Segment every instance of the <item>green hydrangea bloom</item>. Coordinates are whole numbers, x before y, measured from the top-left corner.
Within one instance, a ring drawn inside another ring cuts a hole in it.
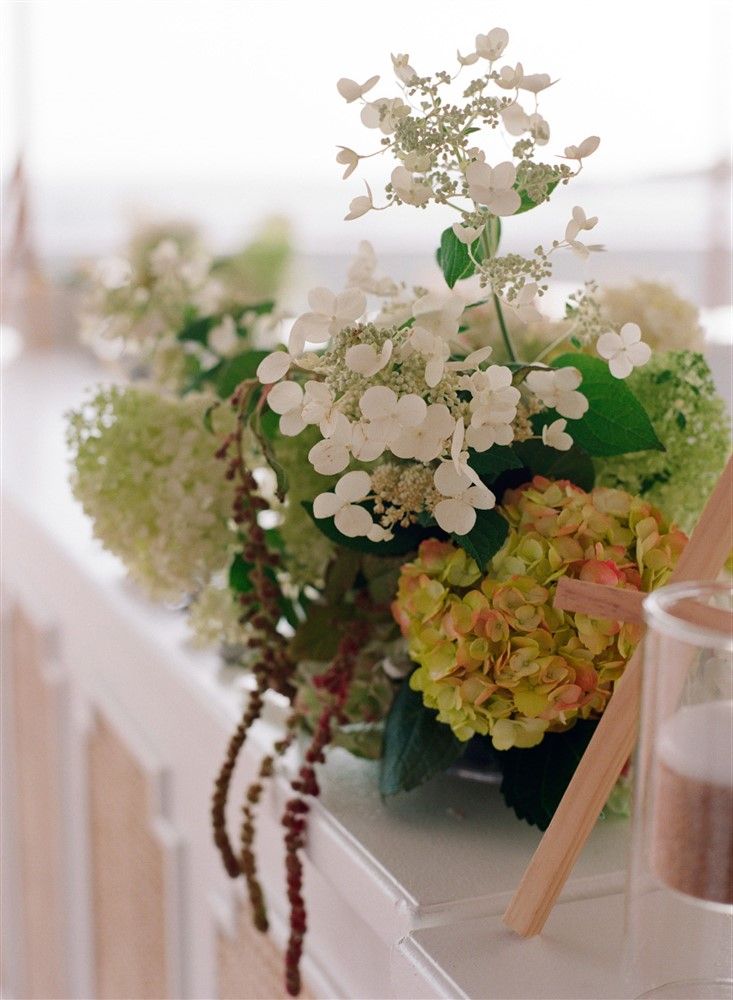
[[[96,538],[123,561],[130,574],[151,597],[172,602],[197,591],[228,564],[235,538],[229,526],[234,487],[224,478],[225,465],[214,457],[222,434],[231,428],[232,414],[226,406],[216,409],[214,434],[204,426],[204,415],[211,400],[192,395],[179,400],[142,387],[103,387],[78,410],[69,414],[68,438],[73,464],[71,479],[74,494],[91,520]]]
[[[658,436],[665,446],[666,452],[649,451],[596,460],[597,482],[601,485],[620,488],[645,498],[662,509],[688,532],[694,526],[723,468],[730,449],[730,431],[724,403],[716,392],[710,371],[702,355],[687,350],[654,354],[648,364],[635,370],[628,380],[628,385],[646,409]]]

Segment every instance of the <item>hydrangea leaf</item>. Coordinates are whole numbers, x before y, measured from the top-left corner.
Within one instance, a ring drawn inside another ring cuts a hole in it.
[[[597,724],[596,720],[578,720],[572,729],[562,732],[546,733],[538,745],[529,749],[513,748],[496,754],[503,771],[501,793],[507,805],[513,809],[517,816],[542,830],[547,828],[593,735]]]
[[[469,254],[468,246],[460,241],[450,227],[443,231],[439,248],[436,257],[445,279],[449,287],[453,288],[457,281],[471,277],[475,272],[475,265]],[[479,237],[471,246],[471,252],[476,260],[480,262],[485,254]]]
[[[235,556],[230,566],[229,573],[229,586],[231,590],[237,593],[245,593],[251,591],[253,587],[250,577],[250,572],[253,566],[244,560],[242,556],[238,552]]]
[[[524,189],[520,189],[517,183],[513,186],[519,195],[521,200],[520,206],[513,215],[518,215],[535,208],[549,199],[549,197],[557,186],[559,181],[555,180],[550,182],[547,186],[545,194],[545,198],[539,201],[534,201],[527,193]]]
[[[382,796],[389,796],[418,787],[449,766],[463,753],[465,746],[453,733],[449,726],[437,721],[437,713],[425,707],[420,693],[411,689],[406,679],[398,689],[385,723],[379,785]]]
[[[554,362],[556,367],[574,367],[582,373],[582,383],[579,390],[588,400],[590,406],[582,418],[568,422],[567,430],[577,444],[592,456],[608,456],[648,450],[665,450],[658,437],[644,408],[623,380],[619,380],[612,375],[603,360],[578,353],[569,353],[563,355]],[[554,411],[547,411],[543,422],[550,423],[559,416]]]
[[[388,556],[405,555],[416,550],[422,540],[436,533],[415,524],[407,528],[395,528],[393,539],[381,542],[373,542],[365,537],[349,537],[342,534],[335,526],[334,518],[315,518],[313,511],[313,503],[306,501],[301,501],[302,505],[312,519],[314,523],[327,538],[341,547],[377,556]]]
[[[235,390],[240,383],[248,379],[254,378],[258,367],[261,362],[270,352],[262,350],[249,350],[239,355],[222,362],[215,379],[216,391],[220,398],[228,398]]]
[[[483,452],[477,452],[471,449],[469,451],[468,463],[482,478],[486,484],[490,486],[492,481],[502,473],[512,469],[522,468],[525,463],[520,459],[513,448],[509,446],[495,445]]]
[[[338,646],[348,622],[353,615],[354,607],[343,602],[324,604],[312,604],[309,608],[307,618],[298,625],[289,647],[291,656],[296,660],[302,659],[315,660],[327,662],[335,656]]]
[[[488,562],[499,550],[508,536],[508,524],[496,510],[476,510],[476,522],[472,530],[464,535],[453,534],[452,538],[456,545],[460,545],[476,562],[480,568],[484,568]]]
[[[518,442],[514,447],[519,463],[535,474],[541,475],[554,480],[568,480],[588,492],[593,488],[595,480],[595,470],[592,459],[588,453],[576,445],[564,452],[548,447],[538,440],[528,440],[523,442]]]

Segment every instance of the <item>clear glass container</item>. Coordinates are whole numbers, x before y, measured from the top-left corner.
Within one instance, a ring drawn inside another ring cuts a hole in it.
[[[697,998],[733,999],[733,614],[733,590],[727,584],[689,583],[663,587],[644,600],[646,624],[639,740],[634,762],[635,774],[632,850],[627,891],[626,926],[626,969],[630,996],[693,1000]]]

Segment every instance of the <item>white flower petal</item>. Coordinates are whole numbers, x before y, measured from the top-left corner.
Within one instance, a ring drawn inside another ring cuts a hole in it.
[[[348,448],[334,439],[318,441],[310,450],[308,454],[309,462],[320,475],[334,475],[343,471],[349,464],[350,456]]]
[[[334,520],[335,527],[344,535],[348,537],[357,537],[367,535],[373,524],[372,515],[363,507],[350,504],[341,508],[336,514]]]
[[[641,339],[641,328],[635,323],[628,322],[623,325],[619,332],[620,339],[625,347],[628,347],[640,341]]]
[[[257,377],[262,384],[271,384],[279,381],[288,371],[292,362],[292,357],[288,352],[279,350],[270,354],[261,361],[256,372]]]
[[[334,516],[343,506],[343,501],[333,492],[325,492],[316,496],[313,503],[313,516],[320,519]]]
[[[651,356],[651,347],[647,344],[643,342],[637,342],[626,349],[626,354],[634,367],[640,367],[646,364],[649,360]]]
[[[493,192],[491,197],[484,202],[493,214],[502,217],[512,216],[519,208],[521,204],[521,199],[518,193],[512,189]]]
[[[610,359],[624,347],[620,337],[615,333],[609,331],[602,334],[598,339],[596,343],[596,349],[599,355],[605,359]]]
[[[473,507],[459,499],[447,499],[439,502],[435,507],[433,513],[438,524],[443,530],[451,534],[464,535],[469,533],[475,525],[476,519],[476,513]]]
[[[273,411],[279,414],[284,414],[299,407],[302,403],[303,399],[303,390],[299,384],[291,381],[286,381],[274,385],[267,395],[267,400],[270,407]]]
[[[434,483],[437,490],[445,497],[457,497],[462,495],[470,486],[470,482],[465,475],[457,470],[453,461],[444,461],[439,465],[434,474]]]
[[[330,336],[330,318],[318,312],[307,312],[297,319],[291,331],[291,353],[296,353],[295,344],[303,345],[308,341],[319,344],[327,342]]]
[[[556,370],[553,374],[553,378],[555,387],[564,391],[577,389],[581,384],[582,380],[582,376],[579,370],[573,367],[564,367]]]
[[[484,510],[489,510],[494,508],[496,504],[496,498],[492,491],[482,483],[481,485],[473,485],[468,489],[464,495],[466,501],[471,504],[474,508]]]
[[[306,425],[302,418],[301,412],[297,409],[294,409],[281,416],[279,423],[279,431],[285,436],[297,436],[305,429]]]
[[[443,376],[445,367],[445,362],[443,357],[439,355],[434,355],[427,362],[424,375],[426,384],[429,388],[434,388],[441,380]]]
[[[386,386],[371,386],[362,394],[359,404],[362,413],[368,420],[376,420],[392,414],[397,404],[397,396],[393,389]]]
[[[614,377],[618,379],[626,379],[632,372],[634,367],[626,352],[620,352],[610,359],[608,363],[609,370]]]
[[[335,493],[342,501],[351,502],[363,500],[369,493],[371,486],[371,477],[366,471],[351,471],[342,476],[335,486]]]
[[[418,427],[425,419],[427,411],[427,405],[424,399],[414,393],[410,393],[399,398],[394,409],[395,414],[400,424],[407,427]]]

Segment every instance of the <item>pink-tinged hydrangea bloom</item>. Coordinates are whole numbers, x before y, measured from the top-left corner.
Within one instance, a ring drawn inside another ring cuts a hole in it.
[[[594,583],[646,591],[665,583],[687,539],[651,505],[620,490],[598,488],[588,493],[570,483],[537,477],[520,489],[506,493],[500,511],[509,524],[508,540],[490,562],[485,575],[460,547],[433,539],[422,543],[416,559],[403,567],[393,614],[409,644],[410,657],[419,665],[409,681],[459,738],[466,741],[475,734],[490,735],[496,749],[536,746],[547,732],[570,728],[577,718],[596,718],[602,713],[640,637],[639,625],[596,619],[552,607],[558,579],[564,575]]]

